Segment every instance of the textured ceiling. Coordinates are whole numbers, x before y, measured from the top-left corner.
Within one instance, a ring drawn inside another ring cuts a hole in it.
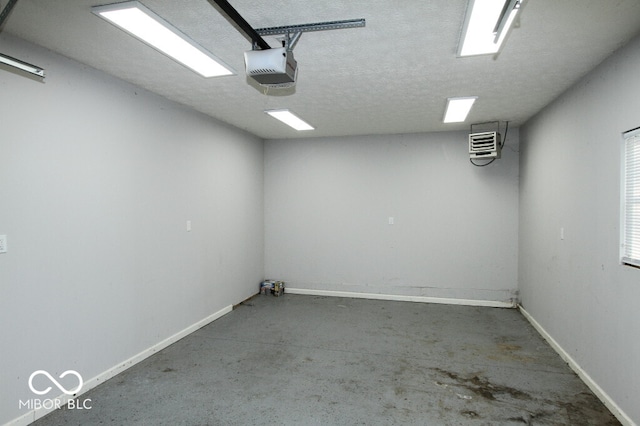
[[[202,78],[117,29],[91,13],[91,6],[115,2],[107,0],[20,0],[3,27],[4,32],[20,37],[179,102],[265,139],[306,137],[426,132],[468,129],[470,123],[494,120],[509,121],[516,126],[523,123],[640,31],[640,0],[528,0],[522,10],[517,28],[512,30],[500,55],[457,58],[456,53],[468,0],[354,0],[348,1],[230,0],[231,5],[255,28],[360,18],[366,18],[366,28],[303,33],[294,51],[300,69],[295,93],[284,96],[267,96],[254,85],[248,83],[244,73],[243,51],[251,49],[250,43],[206,0],[141,0],[145,5],[234,68],[237,75],[210,79]],[[466,124],[442,124],[446,98],[454,96],[479,96]],[[317,128],[313,132],[295,132],[262,112],[274,108],[290,108]],[[0,43],[0,52],[20,57],[19,52],[4,52]]]

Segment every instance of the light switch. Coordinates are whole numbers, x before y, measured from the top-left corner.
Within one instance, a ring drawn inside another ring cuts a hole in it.
[[[192,228],[191,220],[187,220],[186,223],[186,231],[189,232],[193,229]]]
[[[394,225],[394,217],[389,217],[388,220],[388,224],[390,225]]]
[[[5,235],[0,235],[0,253],[6,253],[7,251],[7,236]]]

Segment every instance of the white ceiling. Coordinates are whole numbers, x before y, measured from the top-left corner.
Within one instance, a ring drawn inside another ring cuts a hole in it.
[[[255,28],[360,18],[366,18],[366,28],[303,33],[294,51],[299,67],[298,82],[294,93],[287,96],[267,96],[248,82],[244,73],[243,51],[251,49],[250,43],[206,0],[141,0],[145,5],[234,68],[236,76],[204,79],[129,36],[91,13],[92,6],[116,2],[108,0],[20,0],[6,22],[3,32],[15,35],[179,102],[265,139],[466,130],[470,123],[494,120],[509,121],[516,126],[523,123],[640,31],[640,0],[528,0],[522,10],[518,27],[512,30],[500,55],[457,58],[456,53],[468,0],[349,0],[298,1],[290,0],[230,0],[231,5]],[[466,124],[442,124],[446,98],[454,96],[479,96]],[[296,132],[267,116],[263,110],[289,107],[317,128],[313,132]]]

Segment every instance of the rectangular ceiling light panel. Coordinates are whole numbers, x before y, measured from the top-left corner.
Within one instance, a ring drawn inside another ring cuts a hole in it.
[[[143,5],[137,1],[128,1],[122,3],[93,7],[92,12],[159,51],[205,77],[215,77],[235,74],[232,69],[196,43]]]
[[[443,123],[451,123],[464,122],[466,119],[477,97],[460,97],[458,98],[448,98],[447,107]]]
[[[280,109],[278,110],[268,110],[264,112],[273,117],[288,125],[296,130],[301,131],[310,130],[314,130],[314,128],[306,122],[291,112],[287,109]]]
[[[494,54],[498,52],[516,17],[521,5],[522,0],[469,0],[469,3],[459,46],[458,56],[468,56],[488,54]]]

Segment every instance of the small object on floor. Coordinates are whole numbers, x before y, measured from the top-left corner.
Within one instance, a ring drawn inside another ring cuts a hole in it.
[[[275,296],[279,296],[283,295],[284,291],[284,282],[282,281],[275,281],[274,286],[272,293]]]
[[[260,285],[260,294],[265,294],[263,295],[271,294],[275,296],[280,296],[284,294],[285,288],[285,284],[283,281],[273,280],[264,280]]]

